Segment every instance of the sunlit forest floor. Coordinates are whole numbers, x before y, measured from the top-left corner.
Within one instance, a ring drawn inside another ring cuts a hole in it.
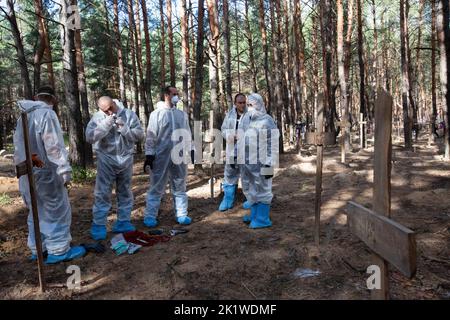
[[[20,197],[12,163],[2,160],[0,167],[0,195],[6,195],[11,200],[0,206],[0,299],[7,299],[370,299],[370,293],[366,285],[371,254],[370,250],[348,230],[344,208],[347,201],[352,200],[371,208],[373,174],[372,169],[373,146],[363,150],[354,150],[348,154],[349,165],[340,164],[339,145],[325,150],[321,234],[321,247],[316,248],[313,237],[315,180],[315,148],[303,149],[301,156],[290,150],[281,156],[280,165],[273,182],[272,229],[249,230],[241,220],[246,211],[241,208],[243,194],[239,193],[235,208],[226,212],[217,211],[221,196],[219,192],[220,180],[215,185],[215,199],[210,199],[209,174],[194,175],[191,168],[188,181],[189,197],[189,215],[194,219],[188,233],[175,236],[170,241],[141,249],[137,254],[116,256],[110,249],[103,254],[90,253],[82,259],[45,268],[49,290],[42,295],[38,291],[37,264],[27,261],[30,253],[26,245],[27,228],[26,223],[27,212]],[[443,161],[436,145],[428,147],[425,135],[415,145],[415,151],[403,151],[399,141],[394,141],[392,177],[392,218],[417,233],[418,272],[411,281],[392,267],[390,272],[391,295],[393,299],[450,299],[450,164]],[[89,232],[94,183],[74,185],[70,191],[73,215],[72,234],[74,245],[90,241]],[[135,203],[132,219],[139,230],[148,230],[142,223],[148,180],[142,173],[142,159],[136,159],[133,188]],[[159,215],[161,229],[167,230],[177,226],[173,215],[171,195],[165,195]],[[65,268],[76,263],[81,269],[82,286],[80,290],[70,290],[65,287],[68,275]],[[321,272],[317,276],[305,278],[295,276],[296,270],[305,268]],[[110,230],[116,218],[114,206],[108,222]],[[223,168],[218,168],[217,176],[221,177]],[[108,244],[113,234],[108,233]]]

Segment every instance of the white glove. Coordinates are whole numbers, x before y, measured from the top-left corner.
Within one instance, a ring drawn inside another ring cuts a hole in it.
[[[112,127],[114,123],[115,120],[113,115],[109,116],[107,116],[105,120],[104,120],[107,127]]]
[[[118,127],[120,128],[124,126],[125,124],[125,122],[119,117],[118,117],[115,122]]]
[[[66,172],[62,174],[61,177],[63,181],[64,186],[65,185],[69,183],[70,183],[70,182],[72,178],[72,177],[70,172]]]

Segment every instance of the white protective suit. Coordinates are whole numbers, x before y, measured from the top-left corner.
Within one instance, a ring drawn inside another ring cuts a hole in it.
[[[65,148],[62,131],[57,116],[52,107],[41,101],[22,100],[18,102],[20,110],[27,112],[28,118],[31,154],[36,154],[45,163],[43,168],[34,167],[33,172],[35,181],[40,230],[42,239],[42,249],[52,255],[64,255],[70,248],[71,236],[70,232],[71,220],[71,208],[65,183],[69,182],[72,170],[68,158],[68,153]],[[19,178],[19,189],[25,203],[29,210],[28,221],[28,245],[34,255],[37,253],[34,232],[28,177],[24,175]],[[19,118],[14,135],[14,161],[16,165],[26,160],[25,149],[23,139],[23,130],[21,117]]]
[[[151,155],[155,156],[150,176],[151,181],[149,190],[147,194],[147,203],[144,216],[144,219],[156,219],[167,181],[169,180],[174,201],[174,205],[176,217],[179,218],[187,216],[188,200],[186,189],[187,163],[190,162],[190,152],[192,148],[192,137],[187,114],[183,111],[167,105],[158,104],[158,107],[150,114],[145,147],[145,152],[146,156]],[[173,140],[172,135],[175,130],[182,134],[182,139],[179,135]],[[175,159],[185,159],[180,163],[174,162]],[[173,150],[177,153],[175,158],[172,155]],[[176,146],[182,147],[178,153]]]
[[[245,145],[245,163],[242,174],[243,178],[248,181],[248,190],[243,190],[247,199],[251,204],[258,203],[270,204],[273,198],[272,189],[272,178],[266,179],[265,175],[271,175],[266,172],[273,172],[274,166],[278,165],[278,159],[279,131],[272,117],[267,114],[262,97],[257,94],[252,94],[248,97],[247,104],[253,104],[254,108],[249,108],[246,115],[249,119],[249,123],[243,141]]]
[[[131,189],[131,184],[133,169],[133,161],[134,147],[137,142],[143,140],[144,134],[140,121],[136,114],[131,110],[123,107],[123,104],[117,100],[114,100],[119,109],[116,115],[117,121],[121,121],[125,124],[120,129],[117,125],[109,120],[110,117],[101,110],[95,113],[88,124],[86,131],[86,141],[94,145],[94,149],[97,155],[97,174],[94,194],[96,199],[93,208],[94,225],[106,226],[107,216],[111,208],[111,197],[113,184],[116,182],[116,189],[118,208],[118,222],[130,221],[130,217],[134,201]]]

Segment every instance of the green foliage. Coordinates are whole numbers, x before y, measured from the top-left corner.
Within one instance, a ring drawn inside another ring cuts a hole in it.
[[[90,183],[95,182],[97,172],[96,169],[88,168],[85,169],[80,167],[74,166],[72,168],[72,179],[74,183]]]
[[[0,193],[0,206],[4,206],[12,204],[13,201],[11,197],[7,194],[6,193],[2,193],[1,195]]]

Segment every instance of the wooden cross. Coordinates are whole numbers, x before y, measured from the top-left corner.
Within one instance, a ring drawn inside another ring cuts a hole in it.
[[[364,121],[364,117],[363,113],[360,113],[360,119],[359,123],[360,127],[360,147],[361,149],[366,148],[366,127],[367,121]]]
[[[315,134],[310,132],[312,141],[308,144],[315,144],[317,148],[316,167],[316,182],[315,205],[315,223],[314,234],[315,244],[318,246],[320,243],[320,225],[321,203],[322,183],[323,153],[324,145],[332,145],[335,141],[335,137],[334,133],[330,132],[324,132],[324,103],[323,94],[318,95],[317,114],[317,126]],[[313,141],[315,143],[310,143]]]
[[[30,197],[31,197],[31,203],[33,219],[33,223],[35,239],[37,254],[38,270],[39,284],[41,292],[45,292],[44,266],[43,259],[42,245],[37,204],[36,193],[36,189],[34,181],[33,170],[33,158],[30,147],[29,139],[28,120],[26,112],[22,112],[21,117],[25,152],[26,156],[26,160],[16,166],[16,170],[17,178],[19,178],[23,175],[27,175],[28,177]],[[39,162],[36,166],[40,166]],[[41,160],[36,159],[37,162]]]
[[[389,299],[388,263],[390,263],[406,276],[412,278],[416,271],[416,250],[415,235],[413,231],[390,219],[391,199],[391,164],[392,142],[391,136],[392,126],[392,97],[383,90],[379,90],[375,106],[375,133],[373,201],[373,210],[368,209],[354,202],[349,202],[346,207],[348,224],[351,232],[364,242],[374,253],[373,264],[380,268],[381,276],[381,288],[372,290],[372,299]]]

